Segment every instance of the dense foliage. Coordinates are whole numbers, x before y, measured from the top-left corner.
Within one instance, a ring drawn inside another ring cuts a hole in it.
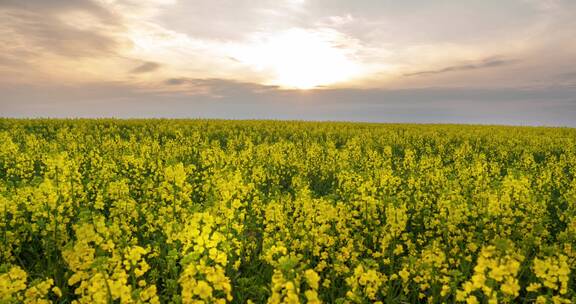
[[[227,303],[370,303],[437,303],[452,302],[485,303],[509,302],[564,303],[576,302],[576,129],[441,125],[397,125],[250,121],[162,120],[0,120],[0,303]]]

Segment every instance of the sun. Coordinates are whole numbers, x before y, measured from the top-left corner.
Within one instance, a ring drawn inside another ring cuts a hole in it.
[[[269,83],[287,88],[304,89],[310,89],[321,86],[325,86],[349,80],[360,74],[360,65],[350,58],[350,50],[334,40],[340,38],[332,32],[322,31],[313,31],[301,29],[293,29],[264,37],[253,43],[236,48],[233,53],[233,57],[257,71],[265,74],[270,77]]]

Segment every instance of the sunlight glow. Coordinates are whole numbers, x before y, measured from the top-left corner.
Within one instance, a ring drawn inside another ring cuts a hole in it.
[[[341,41],[335,41],[339,37],[330,32],[314,32],[301,29],[293,29],[287,31],[268,36],[255,43],[235,48],[231,54],[234,58],[258,71],[270,74],[270,84],[288,88],[306,89],[333,84],[349,80],[360,74],[360,66],[349,57],[350,52]]]

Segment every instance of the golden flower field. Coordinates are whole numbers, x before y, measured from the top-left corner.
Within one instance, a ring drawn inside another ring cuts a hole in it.
[[[576,303],[576,129],[486,126],[194,120],[0,120],[0,303]]]

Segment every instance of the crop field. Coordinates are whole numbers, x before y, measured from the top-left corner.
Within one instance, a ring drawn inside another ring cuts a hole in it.
[[[564,128],[255,121],[183,120],[30,120],[0,119],[0,303],[576,303],[576,129]]]

